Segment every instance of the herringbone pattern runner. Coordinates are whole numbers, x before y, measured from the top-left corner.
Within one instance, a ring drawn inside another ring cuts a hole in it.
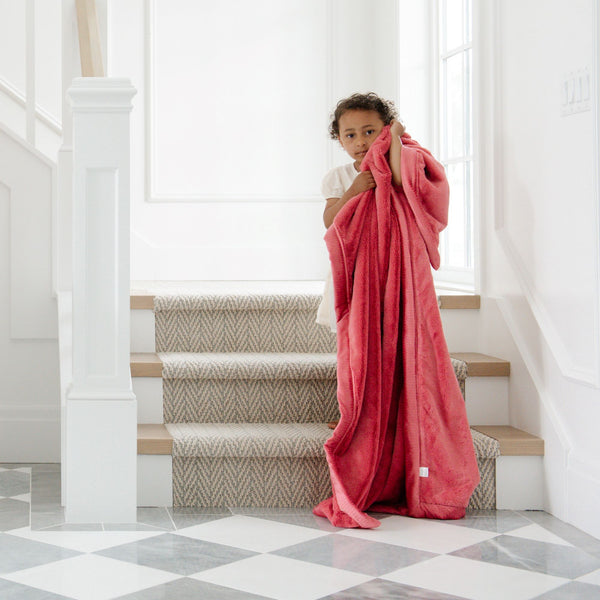
[[[155,296],[156,347],[163,364],[164,420],[173,438],[173,493],[175,506],[218,507],[289,507],[312,506],[331,494],[329,473],[323,447],[331,432],[324,423],[337,419],[335,334],[314,323],[320,296],[315,294],[187,294]],[[470,508],[495,508],[495,458],[499,453],[497,441],[472,431],[482,479],[471,500]],[[467,363],[452,359],[453,366],[464,396]]]

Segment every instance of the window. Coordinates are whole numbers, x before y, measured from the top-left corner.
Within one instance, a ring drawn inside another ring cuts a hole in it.
[[[473,127],[472,76],[473,70],[472,15],[472,0],[438,0],[437,54],[439,141],[438,154],[445,167],[450,187],[450,206],[448,227],[443,233],[440,240],[441,266],[437,280],[457,289],[473,288],[474,280],[473,219]]]

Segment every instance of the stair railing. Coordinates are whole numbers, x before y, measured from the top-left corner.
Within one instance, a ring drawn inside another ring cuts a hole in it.
[[[94,0],[71,0],[63,0],[63,67],[69,106],[65,107],[63,146],[59,154],[60,221],[66,225],[68,215],[72,215],[72,246],[63,245],[59,263],[66,269],[61,275],[63,290],[70,280],[72,291],[72,381],[66,392],[63,404],[63,500],[67,522],[136,522],[137,404],[132,389],[130,371],[130,299],[129,251],[130,163],[129,115],[135,90],[128,79],[104,77],[98,20]],[[73,72],[73,39],[69,39],[76,8],[82,77],[68,78]]]

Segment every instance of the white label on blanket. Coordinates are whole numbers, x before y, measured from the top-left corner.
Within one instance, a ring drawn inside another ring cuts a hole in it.
[[[419,473],[420,477],[428,477],[429,471],[428,472],[428,467],[420,467]]]

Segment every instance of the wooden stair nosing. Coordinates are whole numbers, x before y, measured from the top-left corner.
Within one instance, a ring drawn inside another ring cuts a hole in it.
[[[479,295],[467,294],[441,294],[437,296],[440,309],[446,310],[457,309],[463,309],[476,310],[480,308],[481,300]],[[143,292],[137,291],[130,294],[130,308],[141,310],[154,310],[154,299],[155,295],[149,292]]]
[[[137,451],[138,455],[172,455],[173,443],[173,439],[164,424],[138,424],[137,433]]]
[[[449,355],[456,359],[461,360],[467,363],[467,377],[474,377],[508,376],[510,373],[510,362],[497,358],[478,353],[460,352],[453,352]],[[163,366],[162,362],[156,353],[131,353],[130,363],[132,377],[162,377]]]
[[[467,363],[467,377],[487,377],[510,376],[510,362],[499,358],[475,352],[450,352],[451,357]]]
[[[478,426],[472,425],[471,428],[487,436],[497,440],[500,445],[500,451],[502,456],[544,456],[544,440],[526,432],[510,426]]]
[[[163,364],[159,357],[156,353],[131,353],[130,358],[131,377],[162,377]]]

